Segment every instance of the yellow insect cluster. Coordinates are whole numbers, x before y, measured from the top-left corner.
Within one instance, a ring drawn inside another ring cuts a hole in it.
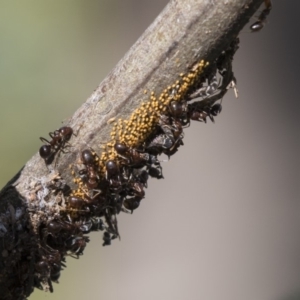
[[[120,119],[115,123],[111,132],[111,140],[105,146],[105,150],[102,154],[99,161],[101,170],[105,170],[105,164],[107,160],[117,160],[118,156],[114,148],[114,146],[117,141],[124,144],[129,147],[136,147],[142,145],[150,134],[157,126],[160,116],[166,112],[171,101],[179,101],[184,99],[188,90],[197,80],[202,73],[204,68],[208,66],[209,63],[202,60],[193,66],[189,73],[185,74],[181,73],[180,78],[173,84],[169,86],[157,97],[154,92],[150,92],[150,99],[146,102],[142,103],[140,107],[134,110],[132,114],[128,120]],[[148,91],[144,91],[145,95]]]
[[[187,74],[181,73],[179,79],[173,84],[164,89],[162,93],[157,97],[154,92],[150,92],[150,99],[142,103],[138,108],[134,110],[129,119],[120,119],[114,124],[110,134],[111,140],[104,145],[104,150],[100,157],[93,151],[92,152],[95,164],[93,172],[97,172],[101,176],[105,176],[106,168],[106,162],[109,160],[113,160],[117,161],[120,159],[114,148],[115,143],[119,142],[124,144],[128,147],[136,147],[141,146],[155,129],[159,121],[161,115],[166,114],[171,101],[181,101],[187,96],[187,92],[199,81],[199,77],[203,75],[203,70],[210,64],[202,59],[192,67]],[[89,192],[82,178],[76,176],[76,173],[71,165],[73,178],[73,182],[77,185],[77,189],[73,190],[71,195],[85,199]],[[143,92],[147,95],[147,90]]]

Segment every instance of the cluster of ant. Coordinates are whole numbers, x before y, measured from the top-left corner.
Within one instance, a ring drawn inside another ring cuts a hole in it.
[[[132,212],[138,208],[145,195],[145,190],[149,176],[158,179],[163,178],[161,163],[157,157],[163,153],[170,158],[183,143],[184,134],[183,129],[189,126],[191,121],[197,121],[206,123],[208,118],[214,123],[214,118],[222,111],[222,105],[219,101],[230,87],[235,88],[235,80],[232,70],[232,64],[233,56],[238,47],[238,38],[232,42],[228,49],[222,53],[215,63],[211,64],[205,73],[196,83],[191,86],[185,96],[178,101],[170,101],[166,111],[161,114],[156,128],[140,146],[130,147],[121,141],[116,141],[113,146],[118,159],[108,159],[105,164],[104,176],[100,167],[98,154],[91,149],[86,149],[79,153],[82,167],[78,172],[78,177],[75,181],[80,187],[76,193],[70,189],[63,192],[66,199],[67,217],[63,222],[62,218],[52,219],[40,230],[42,245],[40,260],[36,262],[35,267],[36,273],[35,286],[42,288],[42,284],[48,284],[50,291],[53,290],[51,281],[57,282],[64,264],[65,256],[69,254],[76,256],[81,255],[89,239],[86,235],[90,232],[99,230],[104,231],[103,238],[103,246],[110,245],[112,239],[120,237],[118,228],[116,215],[122,212]],[[71,146],[69,142],[72,136],[77,136],[71,127],[65,126],[49,134],[51,139],[40,138],[45,144],[38,150],[47,165],[53,163],[54,159],[58,160],[59,155]],[[252,33],[262,30],[273,5],[270,0],[264,0],[265,8],[260,14],[257,21],[250,26]],[[176,94],[176,89],[169,92]]]
[[[23,253],[19,263],[14,267],[14,261],[10,262],[14,272],[24,284],[26,296],[30,294],[34,287],[53,292],[52,282],[58,282],[62,269],[66,267],[65,262],[66,256],[78,257],[82,254],[89,240],[88,234],[92,231],[103,231],[103,246],[111,244],[112,239],[120,237],[116,216],[121,212],[131,213],[139,207],[144,197],[149,177],[159,179],[163,178],[162,167],[159,157],[162,153],[170,158],[183,144],[184,128],[189,126],[192,121],[204,122],[213,121],[222,109],[221,101],[228,89],[233,88],[237,95],[232,67],[233,56],[238,47],[238,38],[232,42],[227,50],[222,52],[217,60],[203,65],[196,70],[195,64],[189,68],[190,72],[164,91],[164,103],[158,99],[139,110],[146,113],[150,105],[159,115],[150,115],[154,111],[149,111],[147,118],[143,115],[138,119],[150,123],[147,131],[143,136],[144,126],[137,134],[136,127],[140,127],[133,117],[128,123],[136,123],[134,129],[122,132],[123,136],[134,135],[130,142],[118,134],[118,128],[111,133],[112,143],[109,152],[99,157],[93,149],[89,148],[76,153],[80,160],[72,163],[74,182],[67,184],[57,171],[29,182],[28,211],[32,228],[27,227],[27,220],[21,218],[26,212],[9,208],[6,217],[12,225],[13,235],[8,249],[14,249],[17,235],[19,240],[18,244]],[[51,139],[40,138],[43,144],[38,152],[48,167],[52,163],[55,169],[61,153],[72,152],[71,138],[76,135],[71,127],[65,126],[49,134]],[[265,8],[260,14],[257,21],[250,26],[252,32],[261,31],[272,8],[271,0],[265,0]],[[15,293],[24,294],[19,286],[14,289]],[[29,241],[21,234],[24,230],[30,237]],[[7,233],[7,228],[2,225],[2,234]],[[8,251],[3,251],[2,256],[8,255]],[[78,189],[71,189],[72,185],[76,185]]]
[[[40,230],[41,244],[41,252],[38,256],[39,260],[35,263],[35,270],[34,285],[39,288],[53,290],[52,281],[57,282],[64,264],[66,255],[71,255],[77,257],[82,254],[89,239],[86,235],[92,231],[103,231],[103,246],[110,245],[112,239],[120,237],[116,216],[121,212],[132,212],[138,208],[145,195],[145,191],[149,177],[159,179],[163,178],[161,163],[157,157],[163,153],[170,158],[183,143],[184,134],[183,129],[189,126],[191,121],[197,121],[206,123],[208,118],[214,123],[214,118],[221,112],[222,106],[220,102],[229,88],[234,88],[237,98],[236,82],[232,69],[232,61],[239,44],[238,37],[231,44],[227,50],[223,52],[215,62],[209,65],[207,69],[179,100],[170,101],[165,111],[161,113],[155,130],[137,147],[128,146],[125,142],[115,141],[113,145],[113,151],[117,154],[117,159],[108,159],[105,163],[105,172],[101,168],[99,157],[93,149],[85,149],[79,154],[82,168],[77,171],[78,176],[74,180],[79,187],[76,191],[64,187],[63,195],[66,199],[66,217],[54,218],[48,221]],[[72,136],[77,136],[71,127],[64,126],[50,134],[51,140],[41,139],[45,144],[39,150],[40,155],[48,165],[58,160],[59,155],[71,146],[69,142]],[[265,8],[258,17],[258,20],[249,27],[253,33],[262,30],[273,5],[270,0],[265,0]],[[176,88],[170,91],[171,95],[177,93]]]
[[[65,255],[71,255],[77,257],[82,254],[89,239],[86,235],[90,232],[99,230],[104,231],[103,238],[103,246],[110,245],[112,239],[120,237],[116,217],[121,211],[131,213],[138,208],[145,195],[145,190],[149,176],[158,179],[163,178],[161,163],[157,157],[163,153],[170,158],[183,143],[183,128],[189,126],[191,121],[197,121],[206,123],[208,118],[214,123],[214,118],[222,111],[221,103],[217,102],[235,82],[232,70],[232,62],[233,56],[238,47],[238,39],[236,39],[228,49],[221,54],[217,61],[209,66],[206,72],[187,92],[179,101],[170,101],[165,111],[161,114],[155,130],[148,137],[139,147],[129,147],[123,142],[115,141],[113,147],[118,159],[108,159],[105,164],[105,172],[101,169],[98,156],[92,148],[84,149],[80,154],[80,168],[73,170],[74,180],[79,189],[57,188],[57,192],[62,192],[65,200],[65,206],[60,216],[48,220],[40,229],[41,249],[35,267],[35,286],[39,288],[53,290],[51,281],[57,282],[64,264]],[[69,142],[74,133],[71,127],[64,126],[50,134],[51,140],[41,139],[44,143],[39,152],[47,165],[53,163],[55,156],[57,162],[58,156],[71,146]],[[176,90],[169,93],[175,94]]]
[[[52,219],[40,230],[42,245],[40,260],[36,262],[34,284],[37,288],[43,288],[46,284],[51,292],[53,289],[51,281],[57,282],[64,264],[65,256],[69,254],[75,256],[81,255],[89,239],[86,235],[90,232],[99,230],[104,231],[103,238],[103,246],[110,245],[112,239],[120,237],[118,228],[116,215],[122,212],[132,212],[138,208],[144,196],[149,176],[158,179],[163,178],[162,169],[158,156],[164,154],[170,158],[183,143],[184,134],[183,129],[189,126],[191,121],[207,122],[207,118],[214,122],[214,118],[221,112],[222,106],[220,102],[229,88],[234,88],[236,95],[235,80],[232,70],[232,62],[234,54],[238,48],[239,39],[235,39],[227,50],[223,51],[215,63],[211,64],[197,82],[190,87],[185,96],[178,101],[170,101],[166,110],[160,116],[156,128],[140,146],[134,147],[127,146],[125,142],[115,141],[113,147],[118,159],[108,159],[105,164],[105,170],[104,175],[101,169],[98,155],[91,149],[85,149],[80,154],[82,168],[78,170],[78,178],[73,180],[80,186],[76,193],[70,189],[63,192],[66,197],[67,218]],[[45,143],[38,152],[48,166],[55,160],[70,146],[69,141],[73,135],[77,136],[71,127],[64,126],[50,134],[51,140],[41,139]],[[273,5],[270,0],[265,0],[265,8],[260,14],[257,21],[250,26],[252,33],[262,30]],[[169,92],[176,94],[176,89]]]

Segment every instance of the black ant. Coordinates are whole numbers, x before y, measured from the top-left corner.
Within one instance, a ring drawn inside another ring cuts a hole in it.
[[[214,121],[212,116],[217,116],[220,112],[221,114],[222,109],[222,105],[219,103],[214,104],[210,109],[210,112],[213,123]]]
[[[59,253],[55,252],[55,254],[50,255],[49,254],[47,258],[50,265],[50,279],[55,282],[58,282],[58,280],[60,276],[60,272],[62,269],[62,267],[66,267],[66,265],[61,261],[64,260]]]
[[[143,183],[133,180],[133,181],[129,183],[127,195],[131,197],[130,198],[126,198],[123,203],[124,207],[132,212],[139,206],[140,202],[144,197],[145,196],[144,185]]]
[[[113,206],[115,207],[108,207],[104,212],[104,217],[106,222],[108,226],[106,229],[106,232],[111,233],[113,237],[112,238],[112,239],[118,237],[119,237],[120,240],[120,235],[118,229],[118,224],[116,215],[117,211],[117,207]],[[105,231],[104,234],[105,236]],[[103,245],[104,247],[104,244]]]
[[[45,242],[46,240],[47,247],[52,249],[52,251],[57,252],[59,249],[64,252],[68,252],[69,251],[74,254],[78,256],[78,255],[82,254],[84,247],[85,249],[86,243],[90,241],[87,237],[83,236],[83,229],[88,231],[93,224],[85,224],[84,222],[74,223],[60,222],[52,219],[43,231],[44,237]],[[73,196],[72,198],[77,198]]]
[[[70,209],[78,212],[82,215],[89,213],[98,214],[102,211],[105,205],[106,200],[104,196],[98,192],[94,195],[90,197],[90,196],[86,195],[82,198],[75,196],[70,196],[67,201],[70,208]],[[83,231],[82,228],[81,231]]]
[[[62,262],[65,261],[57,251],[56,251],[51,254],[48,254],[42,257],[35,265],[35,270],[38,274],[36,281],[35,286],[42,289],[41,282],[44,279],[46,279],[49,287],[50,292],[53,292],[53,288],[52,283],[51,281],[58,282],[58,280],[60,276],[60,272],[62,268],[67,266]]]
[[[165,150],[171,149],[174,143],[170,137],[163,133],[156,136],[148,143],[146,148],[149,153],[153,153],[154,154],[159,155]]]
[[[78,235],[76,236],[72,236],[68,239],[67,239],[65,243],[66,247],[66,250],[72,252],[70,253],[74,253],[77,257],[78,259],[78,256],[83,254],[83,250],[85,249],[87,242],[89,242],[89,238],[85,236]]]
[[[129,147],[122,143],[117,142],[114,146],[114,148],[118,155],[126,160],[126,161],[131,168],[142,168],[147,165],[157,164],[157,159],[156,155],[153,155],[138,149],[132,148]]]
[[[193,91],[188,95],[187,100],[188,101],[192,100],[196,98],[205,98],[210,96],[214,94],[217,90],[219,86],[219,83],[216,74],[214,74],[209,78],[208,79],[208,84],[204,86],[202,85],[197,89]]]
[[[132,176],[133,177],[135,181],[141,183],[146,189],[147,187],[147,183],[149,176],[148,172],[145,170],[137,170],[137,172],[133,173]]]
[[[163,174],[162,173],[162,168],[160,164],[158,162],[157,164],[149,166],[147,166],[148,175],[153,178],[160,179],[164,178]]]
[[[51,164],[55,158],[55,154],[59,152],[64,152],[64,148],[65,148],[73,133],[73,129],[70,127],[65,126],[48,134],[51,138],[50,142],[46,139],[40,136],[40,140],[46,144],[40,147],[39,152],[40,156],[45,160],[46,165]]]
[[[48,284],[49,290],[52,294],[53,290],[53,286],[50,278],[51,274],[51,266],[47,260],[47,258],[43,258],[42,260],[38,261],[35,265],[35,270],[38,274],[38,278],[35,281],[35,286],[40,289],[42,289],[42,284],[40,283],[44,280],[42,279],[46,279]],[[56,275],[55,277],[56,281],[58,279],[60,275],[60,271],[59,270],[59,274],[54,274]]]
[[[138,196],[134,196],[136,197],[128,198],[126,199],[123,204],[125,208],[133,213],[133,210],[137,209],[139,207],[140,203],[140,202],[142,199],[142,198]]]
[[[182,126],[186,126],[185,125],[189,126],[188,118],[187,113],[187,103],[184,99],[184,101],[171,101],[169,105],[169,110],[170,114],[173,119],[180,120]]]
[[[114,234],[111,235],[109,232],[105,231],[103,235],[103,241],[104,241],[102,245],[103,246],[107,246],[111,245],[111,240],[116,238],[116,235]]]
[[[89,188],[93,189],[97,187],[99,182],[99,178],[97,162],[99,158],[98,157],[95,153],[88,149],[86,149],[82,151],[81,156],[81,160],[83,164],[84,164],[86,168],[79,171],[79,175],[82,180],[86,185]]]
[[[201,109],[196,106],[200,103],[196,102],[193,102],[195,103],[190,104],[188,108],[189,108],[188,113],[190,119],[193,120],[206,123],[207,122],[206,118],[209,117],[212,122],[214,123],[214,119],[213,117],[218,115],[222,110],[222,105],[218,103],[215,104],[211,106],[207,106],[207,107]]]
[[[258,21],[257,21],[250,26],[251,33],[252,32],[257,32],[261,30],[264,26],[266,21],[267,16],[270,14],[272,7],[272,5],[271,0],[265,0],[264,2],[266,7],[265,8],[258,17]]]
[[[108,160],[106,163],[106,180],[108,181],[110,190],[114,192],[115,193],[120,191],[122,187],[122,181],[121,179],[119,167],[117,163],[113,160]]]
[[[68,199],[68,203],[71,208],[76,209],[82,209],[87,204],[85,200],[79,197],[74,196],[70,196]]]
[[[173,155],[178,149],[180,145],[184,145],[182,140],[184,136],[183,131],[183,123],[185,126],[188,122],[187,115],[185,117],[186,107],[186,102],[181,103],[177,103],[173,100],[170,104],[169,108],[171,115],[171,117],[162,114],[158,123],[159,129],[162,132],[157,135],[148,143],[146,148],[150,153],[159,154],[163,153],[169,156]]]

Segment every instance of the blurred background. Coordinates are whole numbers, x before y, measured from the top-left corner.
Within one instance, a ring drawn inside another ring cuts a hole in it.
[[[300,43],[298,39],[300,2],[295,0],[273,0],[273,10],[264,29],[258,33],[249,33],[248,26],[241,34],[241,44],[234,61],[234,68],[240,96],[237,100],[231,90],[223,100],[223,111],[214,124],[193,123],[185,132],[185,146],[163,166],[165,180],[150,180],[146,196],[138,210],[132,215],[121,214],[118,218],[122,241],[114,240],[111,247],[102,247],[102,233],[91,234],[91,241],[80,259],[67,258],[67,267],[62,273],[60,284],[54,284],[54,294],[36,291],[29,300],[44,299],[98,299],[113,300],[152,299],[267,300],[283,300],[300,299],[300,194],[299,125],[300,101],[298,96]],[[62,121],[70,117],[128,50],[169,1],[164,0],[62,1],[8,1],[0,0],[0,9],[0,182],[1,188],[41,146],[39,138],[60,127]]]

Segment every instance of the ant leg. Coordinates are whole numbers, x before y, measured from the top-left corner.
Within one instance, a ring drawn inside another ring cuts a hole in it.
[[[73,135],[76,137],[77,137],[80,130],[84,124],[84,122],[80,124],[78,129],[77,130],[75,134],[73,131]]]
[[[44,143],[51,144],[48,140],[42,137],[40,137],[40,140]]]

